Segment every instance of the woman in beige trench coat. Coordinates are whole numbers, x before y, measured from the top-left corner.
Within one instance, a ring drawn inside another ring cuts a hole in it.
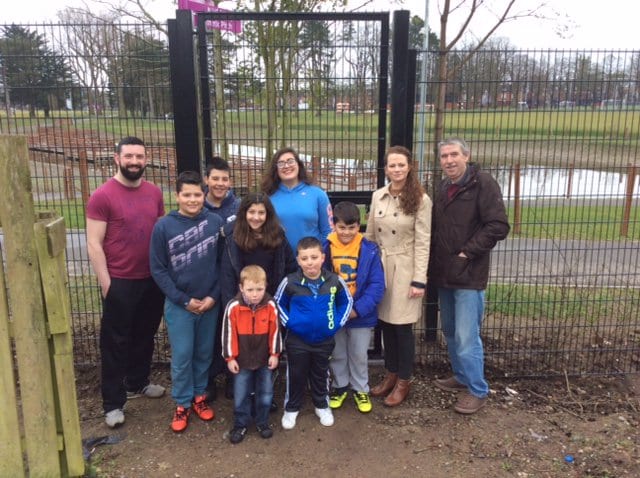
[[[378,308],[384,346],[384,354],[386,374],[382,382],[371,389],[371,395],[379,397],[385,396],[384,405],[395,406],[403,402],[409,392],[415,353],[413,326],[422,316],[422,301],[425,290],[430,243],[431,215],[432,203],[418,181],[411,153],[407,148],[400,146],[391,146],[385,156],[385,173],[390,183],[373,193],[365,237],[377,243],[381,251],[386,283],[386,292]]]

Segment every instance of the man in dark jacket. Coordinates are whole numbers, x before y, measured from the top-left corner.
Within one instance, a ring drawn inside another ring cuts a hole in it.
[[[441,389],[453,392],[462,392],[454,408],[459,413],[472,414],[484,406],[489,390],[484,374],[484,355],[480,332],[484,310],[484,292],[488,281],[490,252],[497,242],[505,238],[510,229],[499,185],[488,173],[481,171],[479,165],[469,162],[471,152],[463,139],[450,138],[439,144],[440,163],[446,177],[434,200],[431,261],[428,278],[438,289],[441,325],[447,343],[448,351],[454,375],[445,379],[437,379],[434,384]]]

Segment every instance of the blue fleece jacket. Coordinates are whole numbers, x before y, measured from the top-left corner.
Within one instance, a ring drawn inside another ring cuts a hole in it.
[[[292,250],[296,252],[298,241],[307,236],[313,236],[322,242],[332,230],[332,211],[330,202],[326,193],[320,187],[301,182],[290,189],[281,183],[276,192],[269,196],[271,200]]]
[[[353,300],[344,281],[336,274],[324,269],[320,278],[314,282],[319,283],[319,287],[313,287],[299,269],[298,271],[288,275],[282,280],[274,297],[280,311],[280,319],[283,326],[287,328],[287,333],[292,332],[306,343],[316,344],[331,338],[346,323],[352,307]]]
[[[184,216],[177,211],[172,211],[156,223],[151,236],[150,255],[150,263],[151,273],[155,281],[167,298],[175,304],[186,307],[191,298],[201,299],[208,296],[218,301],[220,288],[218,278],[219,236],[223,221],[219,216],[205,208],[195,217]]]
[[[385,278],[378,245],[362,237],[356,271],[356,291],[353,297],[353,308],[358,316],[348,320],[345,327],[374,327],[378,319],[377,307],[384,295],[385,289]],[[324,266],[328,269],[332,268],[331,245],[326,239],[324,243],[325,261]]]
[[[230,222],[235,221],[240,202],[240,198],[237,198],[232,190],[229,190],[219,207],[217,207],[205,199],[205,207],[218,215],[226,222]],[[205,198],[207,195],[209,189],[205,187]]]

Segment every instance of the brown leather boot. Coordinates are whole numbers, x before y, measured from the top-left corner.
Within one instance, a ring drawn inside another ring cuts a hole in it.
[[[370,395],[374,397],[381,397],[386,395],[393,389],[396,384],[398,377],[396,373],[387,372],[383,380],[377,385],[370,389]]]
[[[410,386],[411,384],[409,380],[399,379],[391,392],[385,399],[383,402],[385,406],[393,407],[399,405],[404,401],[410,390]]]

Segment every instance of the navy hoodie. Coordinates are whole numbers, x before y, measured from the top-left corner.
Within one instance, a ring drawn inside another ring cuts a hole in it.
[[[205,205],[206,208],[218,215],[227,223],[232,222],[236,219],[236,215],[240,204],[240,199],[236,197],[233,191],[229,190],[222,201],[220,206],[218,207],[214,205],[205,199]],[[205,198],[206,198],[208,192],[208,188],[205,188]]]
[[[196,217],[189,217],[181,214],[177,211],[172,211],[156,223],[151,236],[150,257],[150,265],[153,278],[166,297],[175,304],[186,307],[191,298],[201,299],[208,296],[218,301],[220,290],[218,278],[219,274],[218,265],[220,229],[224,223],[219,216],[204,208]]]

